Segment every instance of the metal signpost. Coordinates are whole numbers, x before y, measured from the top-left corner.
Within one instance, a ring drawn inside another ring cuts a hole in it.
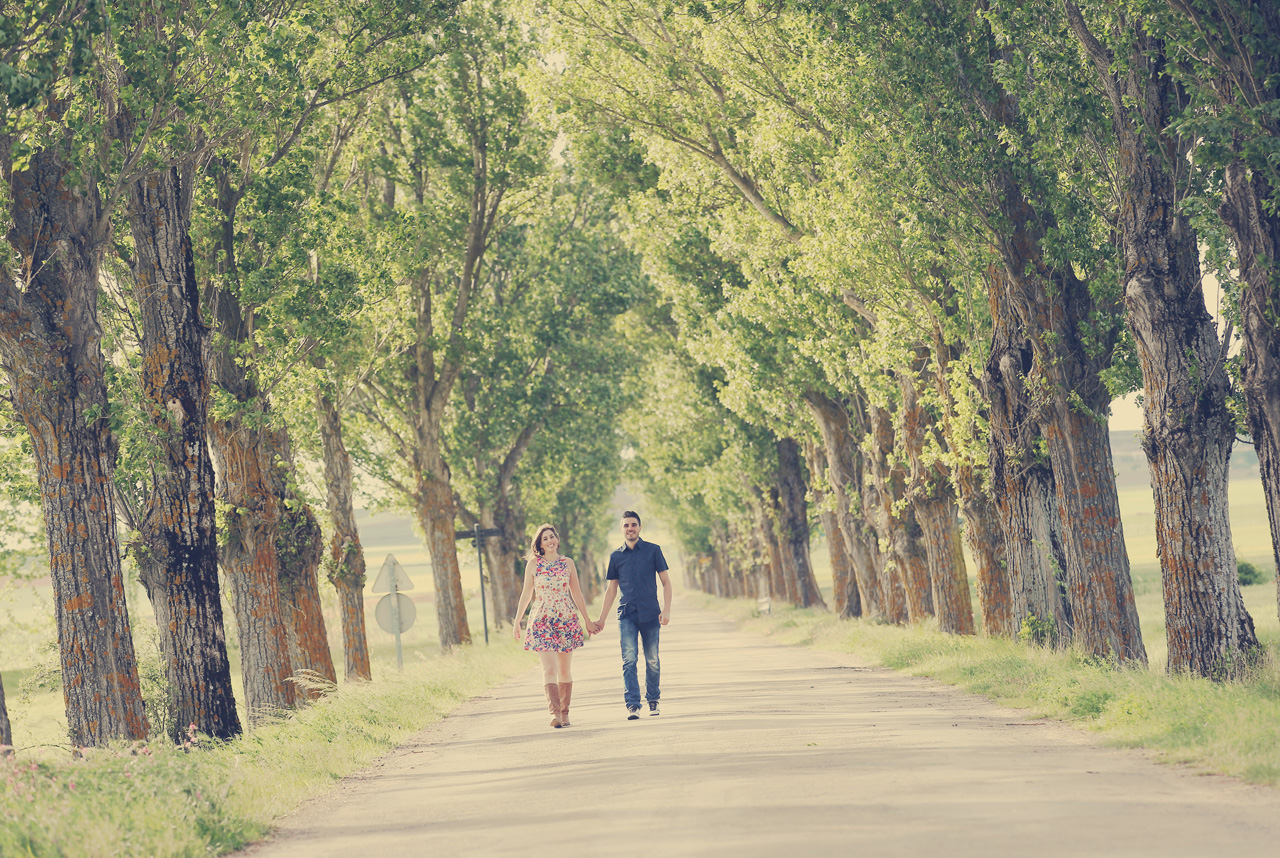
[[[489,644],[489,631],[487,621],[487,610],[485,586],[485,579],[483,565],[483,543],[485,538],[500,536],[502,531],[498,528],[480,528],[477,522],[471,530],[461,530],[455,532],[455,540],[464,539],[474,539],[478,555],[478,564],[480,580],[480,592],[482,604],[482,620],[484,627],[485,643]]]
[[[416,604],[401,592],[414,589],[414,584],[394,555],[389,553],[386,558],[372,588],[372,593],[387,592],[375,607],[375,618],[382,631],[394,634],[397,664],[399,669],[403,670],[403,660],[401,634],[412,626],[416,618]]]

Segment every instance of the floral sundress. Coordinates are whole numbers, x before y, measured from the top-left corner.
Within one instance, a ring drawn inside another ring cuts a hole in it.
[[[566,558],[562,556],[550,564],[542,557],[535,557],[534,581],[536,602],[532,618],[525,633],[524,649],[540,652],[569,652],[584,645],[584,635],[572,597],[569,585],[570,575]]]

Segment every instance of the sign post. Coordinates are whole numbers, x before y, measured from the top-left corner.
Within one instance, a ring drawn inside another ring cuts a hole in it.
[[[484,628],[485,643],[489,644],[489,631],[487,621],[487,609],[483,563],[483,542],[485,538],[500,536],[502,531],[498,528],[480,528],[477,522],[470,531],[462,530],[455,532],[455,540],[474,538],[477,551],[481,601],[482,605],[482,621]]]
[[[400,591],[414,589],[414,584],[394,555],[389,553],[386,558],[372,588],[373,593],[383,592],[388,593],[378,603],[375,609],[375,618],[379,626],[386,632],[394,634],[397,665],[399,669],[403,670],[403,660],[401,634],[412,626],[416,618],[416,604]]]

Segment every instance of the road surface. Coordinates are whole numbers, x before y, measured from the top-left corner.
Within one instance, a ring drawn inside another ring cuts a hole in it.
[[[1100,747],[1090,735],[1055,722],[1035,720],[931,681],[864,666],[852,657],[781,645],[738,631],[718,617],[678,602],[662,642],[663,714],[627,722],[621,699],[620,661],[614,623],[576,655],[572,728],[551,730],[533,655],[530,672],[499,686],[284,820],[274,837],[243,852],[253,858],[397,858],[401,856],[736,856],[983,856],[1153,856],[1280,855],[1280,792],[1154,763],[1141,753]]]

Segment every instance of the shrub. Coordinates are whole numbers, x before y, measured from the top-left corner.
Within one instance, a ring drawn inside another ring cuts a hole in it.
[[[1268,576],[1253,563],[1246,561],[1237,561],[1237,567],[1240,586],[1248,586],[1261,583],[1269,580]]]

